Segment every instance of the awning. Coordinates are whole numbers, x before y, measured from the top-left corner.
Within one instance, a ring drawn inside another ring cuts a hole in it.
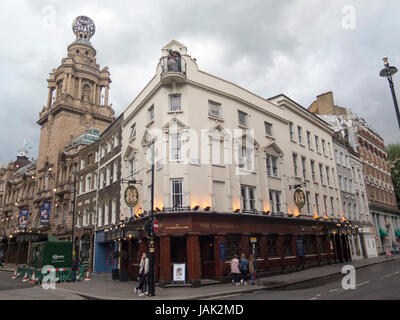
[[[395,236],[400,237],[400,230],[396,229],[395,230]]]
[[[389,235],[388,234],[382,227],[379,227],[379,232],[381,237],[385,237]]]

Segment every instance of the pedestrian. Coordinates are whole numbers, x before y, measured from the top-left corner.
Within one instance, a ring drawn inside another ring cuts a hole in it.
[[[139,284],[134,290],[135,294],[137,292],[139,296],[144,296],[145,292],[146,294],[148,293],[144,291],[147,290],[147,278],[149,267],[149,260],[147,257],[147,253],[143,252],[140,264],[139,270],[139,274],[138,278]]]
[[[239,263],[238,255],[235,254],[233,258],[232,258],[230,262],[230,266],[231,272],[233,276],[232,284],[235,285],[240,285],[239,281],[240,275],[240,271],[239,267],[240,261]]]
[[[247,281],[248,265],[248,261],[246,258],[245,252],[241,254],[240,265],[240,269],[242,276],[242,277],[241,281],[240,281],[242,285],[247,285]]]
[[[73,263],[71,271],[71,280],[72,282],[76,282],[76,274],[78,269],[79,263],[78,259],[75,257],[73,261]]]
[[[251,285],[252,285],[256,284],[254,282],[256,278],[257,268],[257,262],[254,256],[254,254],[250,254],[249,259],[249,270],[251,277]]]

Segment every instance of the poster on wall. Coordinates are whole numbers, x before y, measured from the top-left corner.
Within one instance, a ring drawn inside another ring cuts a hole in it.
[[[173,264],[173,281],[176,282],[185,282],[186,280],[186,264],[184,263],[180,263],[182,264]]]
[[[22,229],[26,229],[28,221],[28,217],[29,211],[27,208],[22,208],[20,212],[19,223],[19,228]]]
[[[50,211],[50,202],[46,202],[48,201],[42,203],[40,219],[40,224],[43,225],[49,225]]]

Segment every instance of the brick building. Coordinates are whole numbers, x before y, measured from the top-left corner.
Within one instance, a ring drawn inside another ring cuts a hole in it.
[[[96,60],[96,51],[90,41],[95,29],[93,23],[89,18],[81,16],[75,19],[73,25],[73,31],[77,39],[68,46],[68,52],[66,57],[62,58],[61,65],[52,71],[48,80],[48,95],[47,102],[40,112],[38,123],[41,128],[38,158],[35,162],[35,171],[17,188],[12,186],[11,176],[7,173],[14,169],[6,170],[6,182],[2,200],[7,197],[7,202],[2,211],[3,218],[11,215],[15,218],[18,213],[16,198],[18,193],[34,184],[33,194],[24,206],[29,207],[29,214],[27,228],[20,230],[16,223],[8,228],[3,236],[8,249],[16,230],[34,234],[46,234],[55,236],[62,240],[72,240],[72,216],[74,205],[72,201],[73,181],[73,173],[78,170],[79,151],[89,144],[79,138],[97,131],[100,135],[115,119],[113,110],[108,100],[109,95],[110,75],[107,66],[101,69]],[[19,263],[26,262],[27,258],[21,258]]]
[[[400,212],[397,207],[387,154],[383,138],[373,129],[368,125],[364,119],[356,116],[346,109],[335,105],[332,91],[324,94],[319,95],[309,108],[309,110],[331,124],[334,130],[340,134],[358,154],[363,166],[363,171],[365,184],[369,205],[369,209],[372,216],[377,241],[378,251],[381,255],[387,247],[390,249],[393,241],[396,241],[396,233],[400,228]]]

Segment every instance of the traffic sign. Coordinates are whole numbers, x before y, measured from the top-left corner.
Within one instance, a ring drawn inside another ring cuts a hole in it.
[[[153,223],[154,232],[157,232],[158,231],[159,223],[158,225],[158,221],[156,218]]]

